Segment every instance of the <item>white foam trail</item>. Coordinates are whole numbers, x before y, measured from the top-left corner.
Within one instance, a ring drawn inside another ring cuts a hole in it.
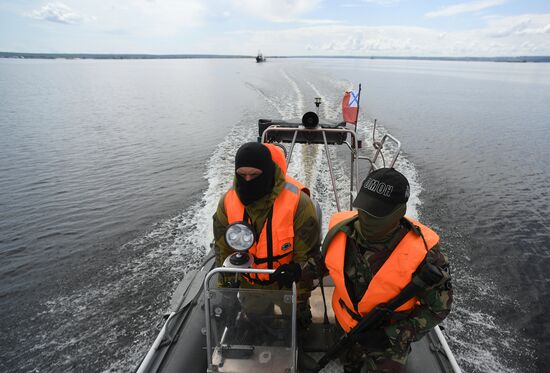
[[[421,201],[420,196],[423,189],[419,181],[419,177],[416,169],[413,163],[408,159],[406,154],[402,150],[394,166],[394,168],[403,174],[408,180],[410,187],[410,196],[407,205],[407,216],[416,219],[420,219],[420,211]],[[374,125],[373,121],[363,120],[359,120],[357,128],[358,137],[363,140],[363,149],[359,152],[373,159],[375,150],[372,144],[373,139],[372,134],[372,129]],[[396,150],[395,144],[391,142],[386,142],[383,150],[384,158],[379,156],[376,164],[377,168],[384,167],[389,167],[389,163],[394,155]],[[389,132],[384,126],[377,123],[375,140],[380,141],[383,136]],[[360,175],[361,180],[367,175]],[[385,164],[381,161],[385,159]]]
[[[296,81],[289,76],[285,71],[282,71],[282,76],[286,79],[293,91],[296,97],[292,97],[287,103],[291,117],[287,117],[282,119],[300,118],[304,113],[304,98],[303,94],[298,85]]]
[[[248,82],[244,84],[256,92],[273,108],[278,112],[280,117],[283,118],[285,117],[285,114],[277,104],[269,95],[265,94],[263,90],[251,83]]]
[[[196,248],[198,247],[207,248],[213,239],[212,226],[212,217],[216,210],[218,202],[222,195],[230,188],[233,181],[234,173],[234,155],[241,144],[255,140],[255,129],[247,124],[240,124],[232,129],[224,141],[217,146],[207,165],[206,177],[209,183],[207,190],[203,194],[202,199],[189,210],[183,214],[182,224],[195,228],[188,237],[182,237],[177,243],[180,251],[186,251],[190,247]],[[205,254],[204,249],[197,252],[197,254]]]

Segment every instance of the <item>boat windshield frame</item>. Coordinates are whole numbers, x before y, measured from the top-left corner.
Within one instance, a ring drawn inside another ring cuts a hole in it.
[[[395,143],[397,147],[394,155],[389,164],[389,168],[394,166],[401,151],[401,142],[396,138],[389,134],[385,134],[380,142],[373,141],[373,145],[376,150],[372,160],[367,156],[359,155],[358,149],[360,149],[362,145],[355,130],[340,125],[327,127],[322,125],[310,128],[298,123],[280,122],[282,123],[274,123],[265,129],[261,136],[261,142],[266,144],[270,133],[283,132],[294,132],[289,151],[286,160],[288,167],[290,164],[294,148],[297,141],[297,137],[300,132],[311,134],[320,133],[322,136],[326,159],[329,171],[335,201],[338,212],[342,211],[339,197],[337,191],[336,182],[329,150],[329,145],[342,145],[327,141],[327,134],[339,134],[344,135],[345,140],[341,143],[346,145],[350,152],[350,171],[349,210],[352,210],[352,203],[356,194],[361,186],[361,181],[359,178],[359,160],[367,160],[370,164],[369,173],[376,169],[376,162],[379,156],[382,156],[382,151],[387,140]],[[348,133],[352,139],[349,143],[347,140]]]

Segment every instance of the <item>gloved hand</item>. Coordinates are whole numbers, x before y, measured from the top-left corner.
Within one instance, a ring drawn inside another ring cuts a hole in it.
[[[291,263],[280,265],[276,270],[271,276],[273,280],[277,281],[280,289],[284,287],[287,288],[291,288],[293,282],[299,281],[301,277],[301,266],[297,263],[291,262]]]
[[[359,334],[357,341],[360,344],[370,350],[381,351],[386,349],[391,346],[391,342],[389,338],[383,329],[377,329],[369,331]]]
[[[443,282],[446,278],[446,273],[441,270],[440,268],[433,264],[426,261],[417,269],[416,273],[419,277],[426,285],[430,287]]]

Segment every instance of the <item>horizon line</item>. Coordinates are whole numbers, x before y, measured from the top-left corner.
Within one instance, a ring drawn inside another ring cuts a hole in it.
[[[145,59],[212,58],[255,58],[255,55],[228,54],[190,53],[191,54],[180,53],[157,54],[149,53],[73,53],[25,52],[8,52],[0,51],[0,58],[32,58],[43,59],[59,57],[64,58],[106,59]],[[441,60],[477,60],[481,61],[485,60],[490,61],[506,60],[513,61],[530,61],[550,62],[550,56],[544,55],[528,55],[506,56],[405,56],[365,55],[267,55],[263,56],[267,58],[336,58],[359,59],[408,59]]]

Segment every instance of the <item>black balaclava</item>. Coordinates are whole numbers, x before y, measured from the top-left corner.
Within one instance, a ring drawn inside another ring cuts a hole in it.
[[[252,180],[248,181],[236,173],[237,184],[236,185],[236,191],[240,200],[244,205],[248,205],[268,194],[272,191],[274,184],[275,167],[269,149],[260,143],[254,142],[250,142],[242,145],[237,152],[235,158],[235,171],[241,167],[253,167],[262,170],[262,174]]]

